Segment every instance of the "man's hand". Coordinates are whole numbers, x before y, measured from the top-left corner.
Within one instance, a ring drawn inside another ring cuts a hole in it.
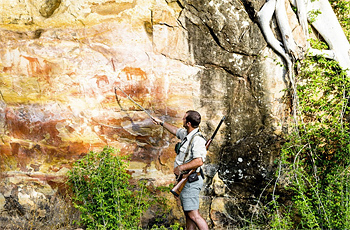
[[[163,120],[162,122],[159,118],[153,117],[152,118],[152,122],[157,125],[162,125],[163,124]]]
[[[178,167],[174,168],[174,174],[178,176],[181,174],[181,170],[178,168],[181,166],[176,166]]]
[[[174,135],[176,135],[177,129],[179,129],[175,126],[171,125],[168,123],[164,122],[158,118],[154,117],[151,118],[153,123],[157,125],[161,125],[162,126],[167,130]]]

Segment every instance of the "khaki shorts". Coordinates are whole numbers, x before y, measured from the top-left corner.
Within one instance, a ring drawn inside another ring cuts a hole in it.
[[[196,181],[191,183],[187,182],[182,191],[180,194],[180,198],[182,206],[184,211],[188,211],[197,210],[199,209],[199,194],[203,185],[203,180],[201,176],[199,176],[199,180]]]

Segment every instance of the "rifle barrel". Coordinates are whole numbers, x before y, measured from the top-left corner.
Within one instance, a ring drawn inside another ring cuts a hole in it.
[[[209,139],[214,139],[214,138],[216,135],[220,127],[225,119],[225,116],[223,116],[223,117],[215,130],[211,138]]]

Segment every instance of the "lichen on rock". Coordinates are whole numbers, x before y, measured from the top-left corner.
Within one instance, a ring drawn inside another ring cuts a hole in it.
[[[42,16],[46,18],[48,18],[52,16],[56,9],[58,9],[61,3],[61,0],[46,0],[44,4],[41,7],[39,11]]]

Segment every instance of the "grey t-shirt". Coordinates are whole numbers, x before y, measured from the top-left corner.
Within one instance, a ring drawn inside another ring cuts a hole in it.
[[[198,132],[200,134],[199,129],[197,128],[193,130],[188,134],[187,135],[187,130],[183,128],[179,128],[176,133],[176,136],[181,140],[183,144],[180,149],[180,153],[176,156],[174,164],[174,167],[176,167],[192,160],[192,159],[201,157],[203,162],[205,161],[207,151],[206,150],[205,143],[206,145],[206,140],[200,135],[199,135],[194,136]],[[188,147],[189,147],[189,151],[188,156],[184,159],[186,151]],[[190,148],[189,145],[189,144],[193,135],[194,139],[192,141]]]

